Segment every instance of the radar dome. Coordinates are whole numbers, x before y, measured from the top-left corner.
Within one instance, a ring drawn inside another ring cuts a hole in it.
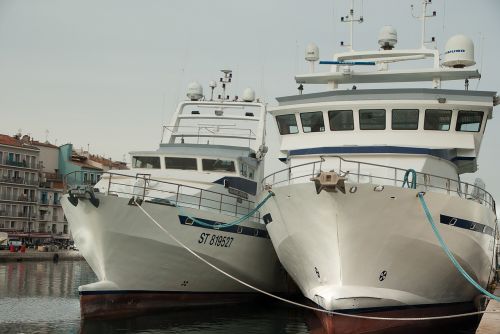
[[[254,90],[250,88],[246,88],[243,92],[242,97],[243,101],[248,102],[253,102],[255,99],[255,92]]]
[[[187,96],[191,101],[195,101],[200,100],[203,96],[203,87],[197,82],[193,82],[189,84],[187,90]]]
[[[313,43],[309,43],[311,44],[307,45],[305,55],[305,60],[308,61],[314,62],[318,60],[319,60],[319,49],[317,45]]]
[[[443,65],[447,67],[462,68],[475,65],[476,63],[474,59],[474,45],[471,39],[466,36],[462,35],[455,35],[448,40],[445,47],[444,58]]]
[[[379,37],[378,42],[381,48],[385,50],[392,50],[395,46],[397,43],[397,31],[394,27],[390,26],[385,26],[383,27],[382,27],[379,33]]]

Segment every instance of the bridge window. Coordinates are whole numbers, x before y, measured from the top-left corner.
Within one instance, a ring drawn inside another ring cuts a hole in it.
[[[144,156],[134,156],[132,160],[132,164],[134,168],[139,168],[156,169],[160,169],[160,158],[158,157]]]
[[[451,110],[427,109],[425,113],[424,128],[426,130],[432,130],[447,131],[450,129],[450,125],[452,112]]]
[[[473,132],[479,132],[480,130],[484,113],[480,111],[469,111],[459,110],[456,126],[456,131]]]
[[[298,128],[296,120],[295,114],[287,114],[289,115],[284,115],[276,116],[276,119],[278,126],[279,131],[281,135],[291,134],[295,134],[298,133]]]
[[[197,170],[197,162],[196,158],[171,157],[165,157],[165,168],[168,169],[190,170]]]
[[[418,130],[419,113],[419,109],[392,109],[392,130]]]
[[[386,127],[386,113],[385,109],[359,109],[359,114],[360,130],[384,130]]]
[[[203,159],[202,162],[203,170],[206,171],[227,172],[235,172],[236,170],[234,161],[229,160],[211,159]]]
[[[300,116],[304,133],[315,132],[321,132],[325,131],[324,121],[323,117],[323,113],[320,111],[316,112],[301,113]]]
[[[330,130],[335,131],[341,131],[354,130],[353,110],[332,110],[328,112]]]

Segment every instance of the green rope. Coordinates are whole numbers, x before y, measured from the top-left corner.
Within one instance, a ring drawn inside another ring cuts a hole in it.
[[[274,194],[271,190],[268,194],[255,208],[245,215],[232,222],[218,225],[217,226],[218,229],[225,228],[240,224],[241,223],[247,220],[263,206]],[[180,214],[183,216],[185,216],[200,225],[206,227],[213,228],[216,226],[209,224],[208,224],[198,219],[193,217],[186,214],[181,206],[175,205],[178,209]]]
[[[490,298],[496,301],[500,301],[500,297],[494,295],[489,292],[482,287],[469,275],[457,261],[444,241],[440,233],[435,224],[431,214],[427,206],[422,193],[421,192],[417,194],[424,210],[428,220],[441,246],[453,264],[466,280],[470,282],[476,289]]]
[[[414,169],[408,169],[405,174],[404,176],[404,180],[402,186],[404,188],[406,184],[407,186],[407,187],[412,189],[416,189],[417,184],[416,183],[417,179],[416,172]],[[412,175],[411,179],[411,183],[410,184],[409,178],[410,174]]]

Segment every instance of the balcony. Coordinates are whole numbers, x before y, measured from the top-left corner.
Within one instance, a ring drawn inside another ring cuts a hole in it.
[[[1,161],[0,164],[16,167],[22,168],[39,169],[41,168],[41,164],[39,163],[32,163],[25,161],[27,160],[18,161],[7,159]]]
[[[0,177],[0,182],[15,184],[27,185],[34,186],[38,185],[38,181],[36,180],[31,180],[19,177]]]
[[[27,202],[36,203],[36,199],[34,197],[30,197],[25,195],[18,196],[14,196],[5,194],[1,194],[0,196],[0,200],[7,201],[23,202]]]

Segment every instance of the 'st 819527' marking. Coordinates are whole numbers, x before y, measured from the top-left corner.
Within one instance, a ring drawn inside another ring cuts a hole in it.
[[[230,247],[234,239],[233,237],[226,236],[208,233],[201,233],[197,243],[201,244],[219,247],[226,247],[226,248]]]

